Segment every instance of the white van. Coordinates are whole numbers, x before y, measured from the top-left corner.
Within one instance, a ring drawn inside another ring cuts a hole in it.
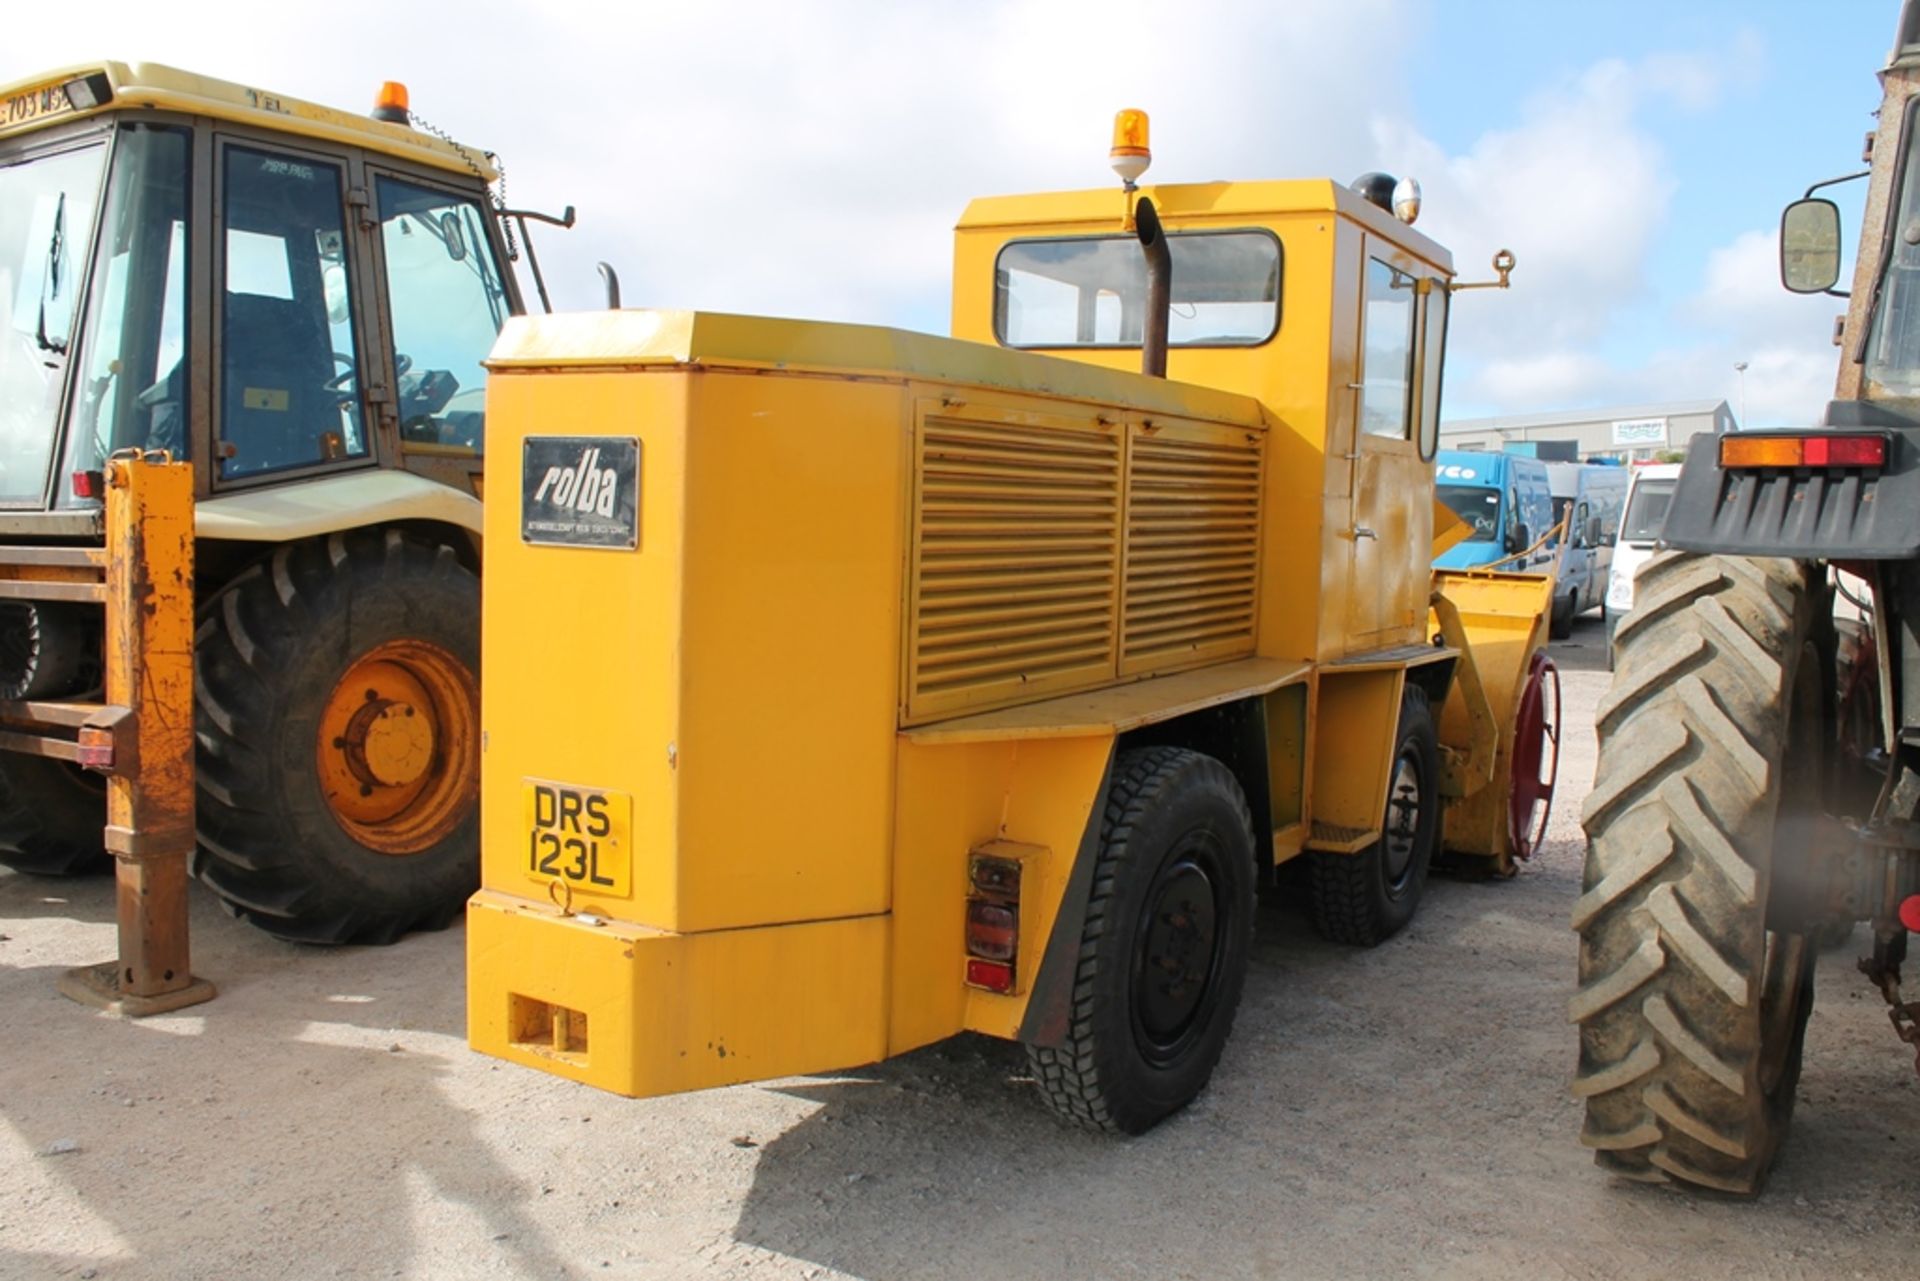
[[[1681,468],[1680,464],[1654,464],[1632,467],[1618,538],[1614,550],[1605,605],[1608,626],[1609,664],[1611,668],[1613,635],[1622,617],[1633,609],[1635,575],[1656,549]]]
[[[1563,640],[1571,634],[1576,616],[1603,606],[1610,587],[1610,570],[1629,481],[1628,468],[1614,465],[1552,462],[1547,464],[1555,525],[1565,523],[1565,542],[1550,621],[1550,638]]]

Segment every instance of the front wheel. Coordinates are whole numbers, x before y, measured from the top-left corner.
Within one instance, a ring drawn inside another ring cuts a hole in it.
[[[390,942],[409,930],[445,927],[477,886],[479,583],[449,547],[394,529],[374,529],[292,544],[237,577],[205,606],[197,638],[198,830],[195,872],[235,913],[282,939],[320,943]]]
[[[1255,858],[1251,819],[1244,796],[1232,773],[1214,758],[1181,748],[1156,747],[1125,752],[1117,758],[1103,813],[1101,839],[1076,969],[1072,1022],[1060,1047],[1028,1046],[1031,1069],[1050,1107],[1065,1120],[1099,1131],[1140,1134],[1188,1104],[1205,1087],[1228,1038],[1245,979],[1255,907]]]
[[[1381,835],[1373,844],[1356,854],[1317,850],[1309,856],[1308,867],[1313,920],[1320,933],[1331,941],[1373,947],[1402,929],[1412,920],[1425,886],[1439,831],[1439,764],[1437,735],[1426,694],[1409,684],[1403,695]]]

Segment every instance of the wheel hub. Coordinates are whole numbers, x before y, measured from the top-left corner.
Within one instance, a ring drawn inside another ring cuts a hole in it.
[[[1188,861],[1168,870],[1161,880],[1149,912],[1139,1009],[1142,1026],[1152,1041],[1165,1044],[1175,1040],[1188,1028],[1201,1004],[1211,972],[1218,924],[1212,883],[1203,869]]]
[[[1383,833],[1386,877],[1389,887],[1399,888],[1407,878],[1416,850],[1421,819],[1421,781],[1418,761],[1411,752],[1405,752],[1397,760],[1390,788],[1386,829]]]
[[[350,720],[342,740],[348,767],[362,783],[369,786],[404,787],[417,781],[426,772],[432,761],[434,742],[431,718],[416,714],[416,708],[408,701],[379,698],[376,691],[368,690],[370,696]]]

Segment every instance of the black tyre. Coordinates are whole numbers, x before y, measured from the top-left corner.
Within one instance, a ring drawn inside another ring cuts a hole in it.
[[[284,939],[317,943],[388,943],[409,930],[444,928],[459,912],[478,882],[478,582],[447,546],[390,529],[360,531],[287,545],[237,577],[205,606],[197,635],[198,849],[193,870],[235,914]]]
[[[0,865],[42,876],[73,876],[105,871],[113,861],[104,849],[105,799],[104,779],[65,762],[9,753],[0,763]]]
[[[1571,593],[1556,600],[1550,612],[1549,625],[1549,639],[1554,640],[1563,640],[1571,637],[1576,616],[1577,593]]]
[[[1603,1168],[1634,1179],[1682,1181],[1744,1195],[1760,1189],[1790,1120],[1812,999],[1815,947],[1775,919],[1792,915],[1778,890],[1793,867],[1775,868],[1775,851],[1801,850],[1809,835],[1781,830],[1789,816],[1814,816],[1821,810],[1827,701],[1819,635],[1821,585],[1800,562],[1667,553],[1649,562],[1639,575],[1634,611],[1619,624],[1616,676],[1596,712],[1599,763],[1584,817],[1588,838],[1584,890],[1572,916],[1580,935],[1579,988],[1569,1012],[1580,1029],[1580,1064],[1573,1092],[1585,1101],[1584,1139]]]
[[[1412,920],[1424,891],[1438,835],[1440,799],[1437,734],[1425,692],[1409,684],[1403,696],[1381,837],[1357,855],[1315,850],[1307,859],[1313,920],[1320,934],[1333,941],[1371,947],[1396,934]]]
[[[1255,909],[1255,850],[1248,806],[1233,774],[1217,760],[1184,748],[1158,747],[1125,752],[1117,759],[1103,814],[1101,841],[1077,964],[1073,1014],[1065,1044],[1058,1048],[1028,1047],[1031,1068],[1050,1107],[1065,1120],[1098,1131],[1141,1134],[1186,1105],[1205,1087],[1229,1036],[1245,979]]]

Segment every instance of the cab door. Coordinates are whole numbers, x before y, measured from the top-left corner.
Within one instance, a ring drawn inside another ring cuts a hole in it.
[[[367,353],[374,351],[360,266],[362,256],[358,220],[348,215],[350,195],[358,190],[353,153],[289,148],[277,140],[220,135],[215,150],[218,223],[213,256],[215,382],[211,487],[219,490],[377,465],[382,451],[373,410],[386,390]]]
[[[1440,325],[1433,338],[1436,354],[1444,330],[1445,282],[1437,290],[1429,268],[1383,238],[1369,234],[1361,239],[1359,373],[1352,384],[1358,399],[1352,451],[1351,556],[1346,615],[1348,653],[1419,642],[1424,626],[1431,578],[1433,477],[1431,459],[1437,438],[1438,362],[1433,361],[1433,387],[1424,387],[1428,363],[1421,345],[1433,325],[1428,306],[1438,296]]]

